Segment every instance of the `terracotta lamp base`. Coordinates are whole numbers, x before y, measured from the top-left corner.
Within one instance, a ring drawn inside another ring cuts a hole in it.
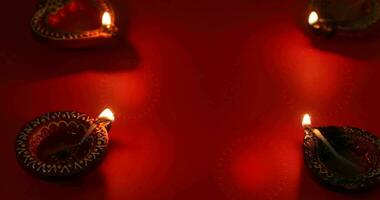
[[[65,178],[73,178],[84,174],[100,164],[104,158],[108,147],[108,132],[106,128],[98,125],[90,136],[83,142],[81,141],[88,128],[95,122],[86,114],[75,112],[53,112],[45,114],[30,122],[19,132],[16,142],[16,153],[17,159],[23,168],[28,172],[39,177],[56,179]]]
[[[372,134],[366,131],[356,128],[327,126],[329,127],[318,127],[319,130],[331,144],[339,154],[354,164],[355,165],[348,165],[334,156],[324,143],[313,134],[309,132],[305,135],[303,149],[305,162],[307,166],[316,179],[323,185],[334,190],[345,192],[356,192],[366,190],[374,186],[380,182],[380,164],[379,160],[380,152],[380,140]]]
[[[379,24],[380,14],[380,3],[376,0],[312,0],[307,11],[307,25],[312,32],[328,36],[338,35],[341,36],[350,36],[348,37],[366,35],[376,30],[380,30]]]
[[[108,45],[114,43],[118,30],[115,24],[115,13],[110,3],[106,0],[39,0],[36,13],[34,15],[31,21],[31,27],[34,34],[37,38],[40,41],[56,47],[71,48],[84,48]]]

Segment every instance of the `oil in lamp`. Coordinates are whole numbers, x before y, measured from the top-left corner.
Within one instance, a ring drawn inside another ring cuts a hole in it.
[[[362,129],[350,127],[325,126],[319,127],[312,127],[310,115],[305,114],[302,123],[305,133],[303,146],[303,150],[305,163],[315,179],[324,186],[337,191],[346,192],[355,192],[367,190],[380,182],[380,164],[379,160],[380,152],[380,141],[376,136]]]
[[[93,119],[86,114],[72,111],[66,112],[53,112],[47,113],[29,122],[19,133],[17,137],[15,147],[17,159],[23,168],[28,172],[39,177],[49,179],[61,179],[77,177],[82,175],[101,164],[106,154],[108,148],[110,125],[114,120],[113,114],[110,109],[105,109],[98,117],[97,119]]]
[[[309,7],[307,10],[307,26],[312,32],[328,36],[336,35],[347,36],[357,36],[376,28],[380,17],[380,6],[378,0],[310,0]]]
[[[101,46],[109,44],[113,42],[118,30],[115,24],[115,13],[110,3],[106,0],[39,0],[36,12],[32,18],[31,23],[31,27],[34,34],[41,41],[58,47],[71,48],[86,48],[96,46]]]

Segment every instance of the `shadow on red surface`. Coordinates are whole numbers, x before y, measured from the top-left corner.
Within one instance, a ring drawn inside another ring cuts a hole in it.
[[[107,196],[106,191],[106,183],[105,178],[103,172],[98,169],[94,171],[79,179],[63,181],[49,181],[37,179],[30,175],[22,173],[20,174],[25,177],[23,177],[23,183],[17,183],[23,185],[17,192],[13,197],[17,199],[28,199],[32,197],[36,199],[66,199],[70,198],[79,199],[106,199]]]
[[[137,52],[132,46],[124,43],[122,43],[110,48],[102,48],[87,50],[70,50],[49,48],[44,46],[38,46],[36,51],[31,48],[26,48],[19,52],[17,55],[12,53],[12,51],[18,51],[12,49],[12,47],[7,48],[9,53],[1,54],[6,57],[2,61],[8,62],[7,65],[13,67],[1,68],[0,75],[3,80],[21,79],[26,80],[40,80],[45,78],[49,78],[88,71],[92,71],[113,72],[131,70],[135,69],[138,65],[139,59]],[[122,59],[124,63],[117,62]]]

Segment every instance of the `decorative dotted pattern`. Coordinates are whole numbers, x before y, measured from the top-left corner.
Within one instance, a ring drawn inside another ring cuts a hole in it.
[[[68,163],[63,165],[59,164],[49,164],[42,161],[35,154],[36,150],[43,140],[48,136],[50,127],[57,125],[63,124],[68,126],[83,127],[85,131],[95,121],[85,114],[76,112],[51,112],[41,116],[28,123],[19,133],[16,140],[16,155],[18,160],[26,170],[40,176],[47,177],[61,177],[78,175],[86,171],[87,169],[100,163],[100,162],[105,155],[108,145],[108,134],[105,127],[96,127],[94,134],[88,137],[92,137],[92,141],[93,146],[88,153],[82,160],[76,161],[73,163]],[[29,142],[33,140],[33,143]]]
[[[67,40],[78,40],[100,38],[109,38],[116,34],[117,29],[114,25],[110,30],[106,30],[101,27],[98,29],[89,31],[67,32],[61,30],[57,30],[50,27],[46,24],[47,18],[49,14],[54,13],[63,8],[66,4],[71,2],[71,0],[43,0],[38,3],[38,9],[32,18],[31,23],[31,27],[33,32],[37,35],[41,37],[46,39],[58,41]],[[99,5],[100,9],[109,12],[113,21],[115,20],[113,8],[109,2],[105,0],[93,0],[95,5]]]
[[[366,189],[380,182],[380,164],[378,161],[378,155],[369,159],[374,162],[376,162],[376,168],[371,169],[367,174],[360,177],[346,178],[336,175],[333,171],[326,167],[320,159],[318,152],[318,139],[311,132],[307,132],[304,138],[304,156],[305,162],[310,170],[319,178],[326,184],[338,189],[349,190],[353,191]],[[344,130],[344,132],[354,138],[360,138],[366,142],[375,144],[377,148],[380,152],[380,140],[375,136],[368,132],[361,129],[349,127],[342,127]]]

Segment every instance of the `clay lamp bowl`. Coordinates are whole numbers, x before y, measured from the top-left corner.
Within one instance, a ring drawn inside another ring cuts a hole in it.
[[[31,27],[32,31],[36,37],[40,41],[55,47],[70,48],[86,48],[98,46],[103,46],[111,44],[115,42],[114,38],[117,35],[118,29],[115,24],[115,13],[110,3],[106,0],[68,0],[64,1],[50,0],[39,0],[37,6],[37,10],[31,20]]]
[[[21,165],[27,172],[42,178],[51,179],[61,179],[78,177],[82,175],[101,164],[107,152],[109,141],[108,135],[110,124],[113,120],[113,115],[106,109],[109,115],[105,117],[104,112],[96,119],[92,119],[86,114],[75,112],[53,112],[47,113],[29,122],[19,133],[17,137],[15,146],[17,159]]]
[[[380,7],[378,0],[311,0],[306,13],[307,15],[306,19],[308,28],[311,32],[326,36],[331,36],[335,35],[339,36],[348,37],[367,35],[379,31]]]
[[[364,130],[351,127],[338,127],[334,126],[310,127],[310,118],[305,120],[306,114],[304,120],[305,135],[304,139],[303,150],[305,163],[309,170],[317,181],[328,188],[336,191],[349,193],[366,191],[375,186],[380,182],[380,164],[379,160],[380,150],[380,140],[372,134]]]

